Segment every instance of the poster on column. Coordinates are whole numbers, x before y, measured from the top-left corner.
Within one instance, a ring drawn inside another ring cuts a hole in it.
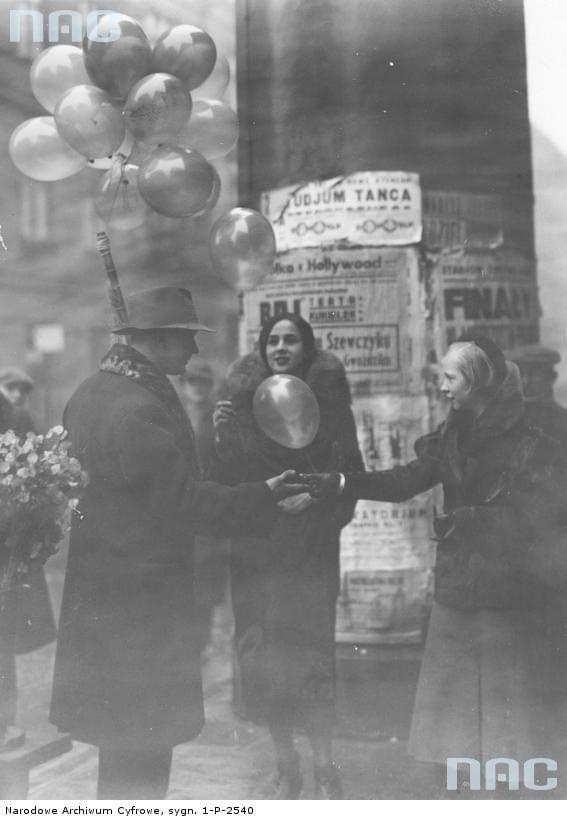
[[[258,337],[261,325],[271,316],[290,311],[302,315],[312,326],[320,348],[337,356],[344,365],[354,394],[366,394],[412,387],[421,389],[420,374],[424,366],[423,325],[423,298],[417,251],[412,248],[335,248],[327,250],[297,250],[279,256],[272,274],[245,297],[245,327],[246,345],[250,351]]]
[[[342,642],[390,643],[414,642],[420,640],[432,593],[432,572],[434,553],[430,531],[432,505],[431,494],[426,494],[398,504],[359,501],[352,521],[343,531],[341,541],[341,586],[337,614],[337,639]],[[371,397],[354,397],[353,408],[360,446],[366,470],[383,470],[405,463],[414,457],[413,447],[417,438],[429,431],[427,397],[411,397],[391,394]]]
[[[431,250],[484,249],[494,249],[503,245],[503,221],[501,197],[494,194],[480,194],[431,190],[423,189],[422,194],[423,226],[422,245]]]
[[[441,254],[437,262],[435,278],[439,296],[438,303],[440,314],[439,326],[441,337],[438,341],[441,351],[463,334],[474,332],[489,336],[506,351],[519,345],[536,343],[539,339],[538,325],[540,312],[534,262],[512,250],[503,249],[495,252],[469,254],[462,252]]]
[[[294,248],[323,247],[337,242],[368,246],[409,245],[420,241],[422,234],[421,207],[421,194],[418,174],[401,171],[365,171],[346,176],[308,182],[262,193],[261,210],[272,223],[279,251],[283,252]]]

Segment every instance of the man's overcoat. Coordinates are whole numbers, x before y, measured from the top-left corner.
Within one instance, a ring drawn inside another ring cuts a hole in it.
[[[80,740],[95,744],[172,746],[192,739],[203,726],[203,709],[199,654],[193,633],[193,536],[196,532],[223,535],[240,531],[258,534],[268,530],[277,510],[265,482],[231,488],[201,481],[192,428],[168,379],[140,354],[128,346],[116,345],[103,362],[102,371],[85,381],[70,400],[64,418],[76,455],[89,474],[89,485],[74,516],[63,599],[55,667],[51,722]]]

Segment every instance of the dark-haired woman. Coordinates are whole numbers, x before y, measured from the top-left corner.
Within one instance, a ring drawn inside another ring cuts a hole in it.
[[[436,431],[417,440],[415,447],[417,458],[409,464],[380,472],[307,476],[313,496],[320,499],[344,498],[399,502],[442,484],[444,492],[444,513],[433,522],[438,542],[434,600],[414,709],[409,750],[417,759],[439,764],[445,777],[448,758],[472,758],[482,764],[492,758],[509,758],[520,763],[534,757],[552,758],[553,741],[558,737],[552,721],[563,722],[565,701],[559,665],[565,661],[559,622],[551,623],[542,606],[542,590],[538,577],[538,541],[567,523],[563,466],[558,445],[525,422],[520,376],[516,365],[506,361],[500,348],[485,336],[452,343],[442,363],[441,391],[452,404],[447,420]]]
[[[319,799],[343,799],[339,771],[332,757],[335,687],[335,611],[339,585],[339,533],[353,515],[355,501],[347,500],[317,503],[306,493],[280,505],[281,513],[266,544],[260,545],[252,539],[233,541],[231,557],[231,586],[235,623],[235,640],[242,716],[268,725],[274,744],[277,768],[276,799],[298,799],[303,783],[299,758],[294,746],[294,728],[303,727],[313,750],[315,793]],[[231,483],[271,475],[276,465],[306,472],[317,470],[361,470],[362,465],[350,403],[350,394],[343,366],[335,356],[317,350],[311,326],[297,315],[288,314],[271,319],[263,328],[259,340],[259,352],[243,356],[232,365],[227,376],[230,401],[218,402],[214,415],[218,455],[215,478]],[[291,374],[304,380],[312,389],[320,406],[321,420],[319,432],[312,444],[302,450],[292,450],[276,444],[261,432],[252,414],[252,397],[262,381],[273,374]]]

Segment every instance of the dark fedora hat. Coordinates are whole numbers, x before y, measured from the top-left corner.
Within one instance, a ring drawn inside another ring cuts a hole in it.
[[[127,323],[119,323],[115,317],[112,329],[112,333],[125,333],[136,331],[163,329],[184,329],[198,331],[215,332],[199,322],[191,294],[187,289],[180,287],[165,286],[132,292],[125,300],[128,319]]]

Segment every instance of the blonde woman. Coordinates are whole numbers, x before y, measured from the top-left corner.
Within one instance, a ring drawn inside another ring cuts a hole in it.
[[[452,343],[442,363],[441,391],[452,405],[446,421],[434,432],[419,439],[415,445],[417,458],[409,464],[380,472],[305,476],[314,497],[322,501],[334,497],[400,502],[442,484],[444,493],[444,512],[433,521],[438,546],[435,570],[435,594],[411,726],[409,752],[418,759],[438,764],[444,778],[448,758],[467,757],[480,761],[504,757],[520,761],[537,757],[552,757],[553,722],[558,720],[565,701],[557,680],[558,664],[562,656],[561,638],[552,633],[559,624],[551,623],[542,606],[546,593],[532,570],[533,552],[544,532],[566,523],[565,487],[558,445],[525,421],[521,382],[517,365],[506,361],[502,350],[488,338],[479,336]]]

